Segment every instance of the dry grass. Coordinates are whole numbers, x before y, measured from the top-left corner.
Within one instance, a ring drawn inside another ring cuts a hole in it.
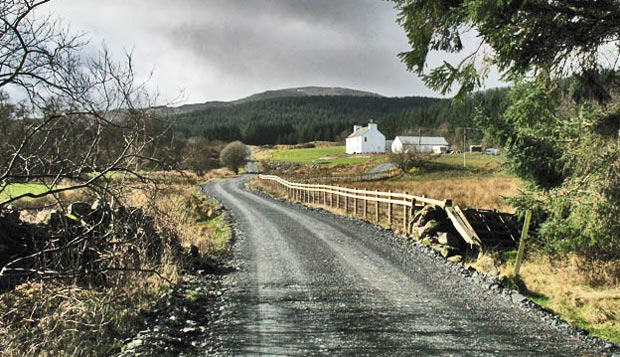
[[[110,336],[125,336],[140,325],[139,313],[149,306],[152,300],[164,285],[161,280],[154,277],[136,273],[131,285],[124,288],[110,289],[90,289],[69,285],[63,285],[54,283],[30,282],[22,284],[12,291],[0,295],[0,309],[3,313],[0,319],[0,347],[3,351],[2,355],[11,356],[33,356],[74,355],[79,356],[108,355],[119,347],[119,342]]]
[[[618,280],[620,276],[620,262],[584,262],[581,258],[574,257],[561,261],[552,261],[547,257],[535,256],[523,265],[520,276],[525,283],[528,290],[543,297],[541,303],[569,321],[597,335],[608,339],[620,344],[620,285]]]
[[[462,207],[493,209],[505,212],[512,212],[513,208],[505,202],[504,197],[508,197],[516,195],[522,186],[520,180],[510,177],[491,177],[453,179],[422,181],[394,181],[353,183],[348,186],[359,188],[367,188],[373,190],[400,192],[408,192],[419,196],[426,195],[427,197],[441,200],[448,199],[453,199],[453,204]]]
[[[160,191],[153,205],[149,199],[149,192],[137,190],[127,195],[127,202],[133,206],[142,207],[154,220],[159,233],[171,238],[164,241],[176,243],[167,248],[156,268],[159,274],[126,271],[115,273],[108,287],[96,288],[63,284],[51,281],[43,282],[26,282],[7,292],[0,294],[0,355],[12,356],[53,355],[67,355],[86,356],[109,355],[119,349],[122,339],[129,336],[140,327],[140,313],[151,306],[164,290],[181,279],[180,270],[188,262],[184,253],[193,245],[199,249],[199,259],[218,254],[225,250],[231,231],[219,206],[196,193],[195,183],[233,174],[225,170],[219,170],[198,178],[190,173],[166,173],[156,174]],[[83,192],[73,192],[62,198],[70,200],[91,201]]]
[[[231,234],[230,228],[225,221],[225,216],[218,203],[196,193],[195,187],[189,187],[185,185],[169,185],[163,195],[159,196],[156,202],[157,211],[161,213],[157,215],[158,224],[174,229],[182,247],[188,250],[192,246],[197,247],[201,256],[218,256],[224,253]]]
[[[519,279],[514,280],[514,254],[504,254],[504,259],[496,252],[482,254],[477,261],[471,264],[475,269],[489,274],[503,277],[519,286],[518,290],[527,295],[531,300],[556,313],[563,319],[596,335],[616,343],[620,343],[620,262],[604,262],[588,260],[575,256],[554,260],[541,254],[535,253],[522,264]]]

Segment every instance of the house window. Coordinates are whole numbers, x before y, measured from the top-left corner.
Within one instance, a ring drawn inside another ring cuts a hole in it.
[[[367,137],[364,137],[364,142],[367,142]]]

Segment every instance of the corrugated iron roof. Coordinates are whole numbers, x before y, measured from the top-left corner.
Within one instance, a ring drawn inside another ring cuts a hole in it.
[[[435,137],[421,136],[423,137],[415,136],[397,136],[394,140],[399,139],[403,145],[439,145],[448,146],[449,144],[444,137]]]

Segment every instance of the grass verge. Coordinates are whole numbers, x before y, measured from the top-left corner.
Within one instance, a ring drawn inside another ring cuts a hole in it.
[[[181,249],[168,249],[155,268],[160,275],[135,271],[119,272],[115,279],[105,286],[96,287],[49,281],[28,281],[0,294],[0,353],[4,356],[61,355],[90,356],[104,356],[119,352],[123,340],[143,328],[141,314],[151,308],[172,285],[182,281],[182,271],[194,268],[201,268],[204,261],[225,253],[232,233],[224,212],[216,202],[196,193],[195,183],[198,178],[182,176],[171,178],[162,187],[148,214],[153,218],[158,234],[166,234],[175,247],[180,245]],[[147,197],[144,191],[137,191],[129,195],[133,206],[150,207],[145,201]],[[89,197],[74,197],[85,202]]]
[[[586,261],[575,256],[555,260],[538,253],[533,254],[522,264],[519,277],[514,278],[514,255],[512,251],[501,255],[495,253],[486,255],[474,264],[477,269],[485,272],[503,277],[507,287],[520,292],[539,305],[555,313],[561,318],[585,330],[594,335],[615,343],[620,343],[620,285],[618,281],[620,270],[619,262],[597,262],[590,260]]]

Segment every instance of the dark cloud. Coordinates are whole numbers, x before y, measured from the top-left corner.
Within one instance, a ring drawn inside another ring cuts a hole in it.
[[[188,101],[223,100],[234,99],[260,91],[287,87],[313,85],[341,86],[367,90],[393,96],[418,95],[434,95],[412,74],[407,72],[396,55],[408,47],[403,30],[395,23],[396,13],[389,2],[374,0],[188,0],[179,1],[153,0],[128,1],[64,0],[56,3],[56,12],[80,29],[84,28],[97,38],[105,39],[110,47],[134,48],[139,62],[155,68],[157,85],[164,96],[168,97],[179,88],[184,88]]]

